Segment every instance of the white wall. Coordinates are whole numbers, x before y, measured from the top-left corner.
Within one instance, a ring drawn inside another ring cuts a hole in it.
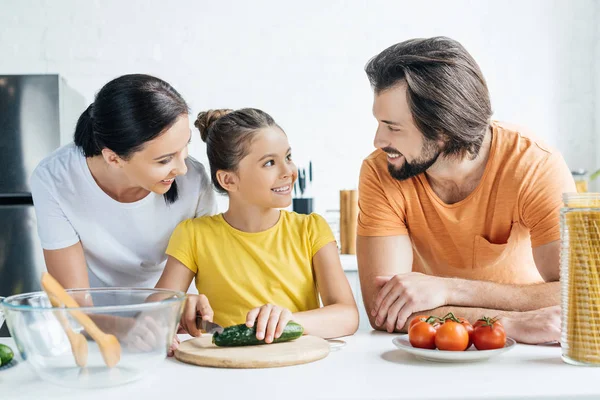
[[[306,0],[301,2],[269,1],[151,1],[3,0],[0,18],[0,73],[61,73],[69,84],[92,101],[94,93],[109,80],[121,74],[137,72],[156,74],[173,84],[189,102],[194,114],[205,108],[255,106],[270,112],[288,133],[299,165],[313,159],[315,174],[316,211],[338,207],[339,189],[356,187],[361,159],[371,151],[375,122],[371,115],[372,94],[363,69],[368,59],[391,44],[413,37],[444,35],[460,40],[478,61],[488,81],[496,118],[526,125],[551,144],[560,147],[571,167],[592,169],[600,164],[600,125],[593,115],[600,113],[600,30],[600,5],[593,0],[481,1],[330,1]],[[191,153],[205,161],[204,150],[197,136]]]

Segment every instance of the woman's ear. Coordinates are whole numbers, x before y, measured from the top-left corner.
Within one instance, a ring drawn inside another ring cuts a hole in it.
[[[222,188],[229,192],[234,192],[238,190],[238,184],[239,180],[237,175],[231,171],[221,170],[217,170],[216,177],[218,182]]]
[[[116,153],[111,150],[107,148],[103,148],[105,149],[102,149],[102,155],[105,161],[108,165],[113,167],[120,168],[122,167],[124,162]]]

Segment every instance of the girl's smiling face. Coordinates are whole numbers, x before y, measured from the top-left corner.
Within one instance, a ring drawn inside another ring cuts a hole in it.
[[[266,208],[285,208],[291,204],[293,185],[297,178],[297,168],[292,160],[291,149],[286,135],[280,128],[274,126],[260,129],[255,134],[251,141],[248,154],[241,160],[236,171],[237,180],[234,193],[244,202]]]

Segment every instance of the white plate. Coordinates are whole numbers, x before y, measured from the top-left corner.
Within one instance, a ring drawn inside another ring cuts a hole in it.
[[[465,351],[445,351],[416,348],[411,345],[408,338],[408,335],[393,338],[393,343],[400,349],[414,355],[418,358],[425,360],[438,362],[461,363],[482,361],[503,353],[515,347],[516,342],[510,338],[506,338],[506,342],[503,348],[492,350],[478,350],[473,346]]]

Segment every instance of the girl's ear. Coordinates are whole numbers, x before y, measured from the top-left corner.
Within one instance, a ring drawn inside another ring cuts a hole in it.
[[[230,171],[222,170],[217,170],[216,177],[218,182],[222,188],[229,192],[236,192],[239,187],[239,178],[234,172]]]
[[[107,148],[103,148],[105,149],[102,149],[102,156],[107,164],[112,167],[121,168],[123,167],[124,161],[124,160],[119,157],[116,153],[111,150]]]

